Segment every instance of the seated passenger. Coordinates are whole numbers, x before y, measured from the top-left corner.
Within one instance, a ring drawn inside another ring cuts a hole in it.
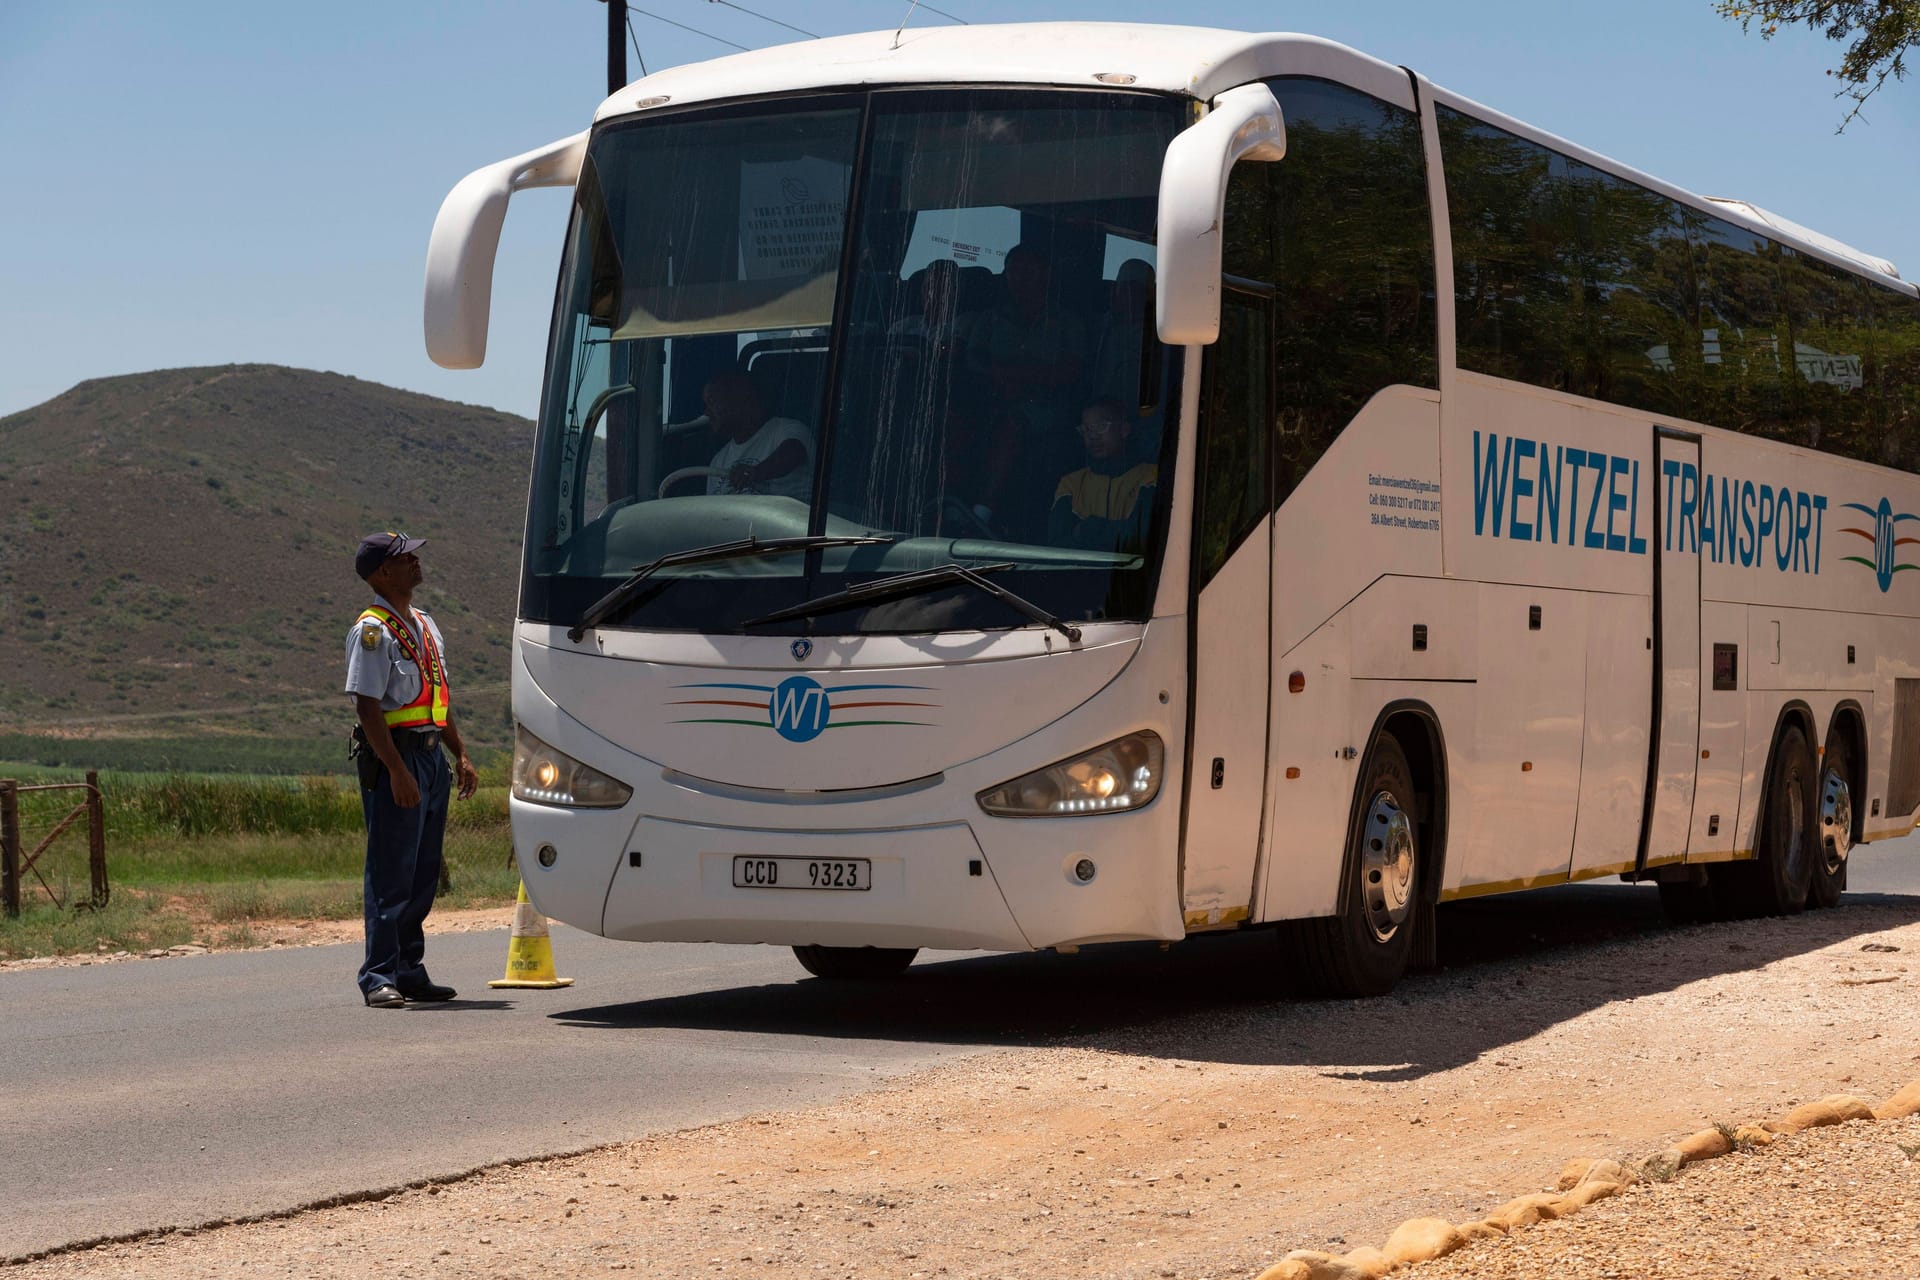
[[[768,416],[758,387],[749,374],[736,370],[715,375],[702,390],[709,427],[724,441],[709,465],[719,473],[708,478],[708,494],[759,493],[787,496],[806,504],[812,497],[812,445],[806,426],[792,419]]]
[[[916,274],[911,299],[915,310],[894,320],[888,327],[889,338],[916,338],[925,342],[931,355],[938,359],[947,359],[964,340],[964,317],[958,312],[959,290],[959,267],[952,259],[936,259]]]
[[[1134,550],[1145,544],[1156,492],[1157,464],[1133,458],[1131,418],[1120,402],[1109,398],[1096,401],[1083,411],[1078,428],[1087,456],[1087,465],[1060,478],[1048,522],[1049,543],[1100,550]]]
[[[1084,328],[1078,318],[1055,305],[1051,296],[1049,263],[1039,250],[1023,243],[1007,251],[1004,264],[1005,304],[981,317],[966,333],[968,368],[982,376],[1002,412],[1016,416],[1027,431],[1045,431],[1061,420],[1072,406],[1071,393],[1083,374],[1087,347]]]
[[[1100,319],[1093,361],[1093,393],[1129,403],[1140,400],[1141,360],[1147,326],[1153,322],[1146,312],[1154,281],[1154,269],[1142,259],[1132,258],[1121,264],[1108,291],[1108,307]]]

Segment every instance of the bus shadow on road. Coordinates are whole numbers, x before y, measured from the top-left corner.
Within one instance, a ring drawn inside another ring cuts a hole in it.
[[[1373,1000],[1311,1000],[1287,996],[1279,946],[1266,931],[1197,937],[1164,950],[1154,944],[1089,945],[1076,955],[1036,954],[923,960],[898,981],[863,983],[803,979],[556,1012],[551,1017],[567,1025],[625,1032],[667,1028],[984,1046],[1061,1045],[1194,1061],[1324,1067],[1328,1074],[1363,1080],[1406,1080],[1449,1069],[1598,1008],[1738,972],[1920,920],[1920,895],[1850,894],[1841,908],[1791,918],[1679,927],[1666,923],[1650,886],[1572,886],[1449,905],[1440,912],[1441,970],[1408,977],[1391,996]]]

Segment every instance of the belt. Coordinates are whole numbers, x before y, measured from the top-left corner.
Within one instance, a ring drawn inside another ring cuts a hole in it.
[[[440,745],[443,732],[439,729],[419,730],[399,729],[392,731],[392,737],[397,748],[402,751],[428,751],[437,749]]]

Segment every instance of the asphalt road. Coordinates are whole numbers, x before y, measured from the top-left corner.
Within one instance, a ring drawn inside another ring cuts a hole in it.
[[[363,1009],[351,983],[358,946],[323,946],[0,974],[0,1260],[71,1242],[279,1210],[315,1200],[828,1100],[957,1055],[1099,1031],[1185,1011],[1271,1000],[1271,940],[1258,933],[1196,940],[1168,950],[1136,945],[1089,948],[1077,956],[924,956],[907,982],[866,987],[808,980],[784,948],[617,944],[557,928],[559,965],[578,985],[554,992],[492,992],[483,985],[504,965],[505,932],[444,936],[428,944],[434,975],[463,989],[459,1002],[387,1012]],[[1652,889],[1605,882],[1457,905],[1442,912],[1442,963],[1465,966],[1665,928]],[[1852,872],[1852,894],[1920,898],[1920,837],[1861,850]]]

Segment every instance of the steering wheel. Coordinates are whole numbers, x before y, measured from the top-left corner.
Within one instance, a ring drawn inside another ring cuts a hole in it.
[[[709,466],[690,466],[675,470],[664,477],[658,488],[657,497],[664,498],[672,485],[687,479],[729,475],[726,470]]]

